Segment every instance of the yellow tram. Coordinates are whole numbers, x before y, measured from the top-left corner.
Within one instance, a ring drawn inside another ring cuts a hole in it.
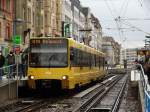
[[[105,76],[105,57],[104,53],[98,51],[93,48],[92,48],[81,43],[79,43],[74,40],[70,38],[52,38],[44,37],[38,38],[40,37],[30,38],[29,64],[28,67],[28,84],[30,88],[34,89],[41,88],[45,88],[58,86],[62,89],[73,89],[73,88],[81,86],[96,80]]]

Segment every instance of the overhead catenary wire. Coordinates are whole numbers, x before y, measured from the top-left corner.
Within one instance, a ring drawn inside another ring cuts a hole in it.
[[[137,29],[137,30],[142,32],[148,35],[150,35],[150,33],[145,31],[138,27],[133,25],[130,23],[126,21],[122,21],[123,24],[131,27]]]
[[[105,3],[107,7],[110,12],[113,19],[115,20],[115,17],[112,10],[111,9],[109,5],[107,0],[105,0]],[[121,37],[122,37],[119,27],[120,28],[118,23],[116,22],[118,21],[115,21],[116,25],[117,29],[118,27],[118,33],[121,41]]]
[[[144,10],[146,10],[146,8],[144,2],[144,0],[143,1],[139,0],[136,0],[139,2],[140,6],[143,11],[143,12],[145,15],[146,16],[150,16],[150,14]]]
[[[124,11],[123,9],[122,14],[120,14],[121,17],[126,15],[126,14],[130,0],[126,0],[128,1],[124,0],[127,2],[125,2],[126,4],[124,6]]]
[[[126,2],[126,0],[124,0],[121,6],[121,8],[119,14],[120,16],[124,7],[124,5]]]

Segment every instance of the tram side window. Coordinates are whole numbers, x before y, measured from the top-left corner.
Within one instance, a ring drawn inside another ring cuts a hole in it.
[[[99,56],[96,56],[96,67],[99,67]]]
[[[87,66],[87,53],[83,51],[82,52],[82,57],[83,55],[82,59],[83,63],[82,64],[84,67]]]
[[[86,63],[86,67],[90,66],[89,65],[88,54],[89,53],[85,53],[86,58],[85,59]]]
[[[90,52],[89,55],[89,66],[91,70],[92,64],[92,56]]]
[[[75,50],[74,52],[75,49],[74,48],[70,48],[70,61],[74,62],[75,56]]]
[[[103,56],[103,70],[105,67],[105,58]]]
[[[96,66],[96,55],[94,53],[94,58],[95,68]]]
[[[80,67],[83,66],[83,60],[82,56],[83,54],[81,50],[79,50],[79,65]]]
[[[91,64],[93,68],[95,65],[95,61],[94,56],[95,55],[91,54],[91,59],[92,61]]]
[[[88,62],[88,67],[92,66],[91,65],[90,62],[91,64],[90,53],[88,53],[87,57],[88,55],[88,60],[87,58]]]
[[[80,66],[85,66],[85,52],[83,51],[81,51],[82,57],[82,65]]]
[[[76,66],[77,60],[77,50],[74,48],[70,48],[70,56],[71,66]]]
[[[89,66],[89,62],[88,55],[90,55],[86,52],[82,53],[84,54],[84,58],[83,56],[84,62],[84,66],[87,67]]]
[[[99,65],[99,70],[101,68],[100,61],[101,57],[100,56],[98,61]]]
[[[79,67],[82,66],[83,61],[82,60],[82,51],[78,49],[74,48],[72,48],[73,56],[73,60],[71,60],[71,65],[75,67]],[[70,51],[70,53],[71,53],[71,52]],[[70,57],[70,59],[71,59],[71,58]]]
[[[102,57],[101,56],[99,61],[100,63],[100,69],[102,66]]]

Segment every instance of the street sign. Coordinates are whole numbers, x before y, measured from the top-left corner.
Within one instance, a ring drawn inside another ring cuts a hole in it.
[[[13,38],[13,44],[16,45],[20,45],[22,41],[21,36],[19,35],[15,35]]]

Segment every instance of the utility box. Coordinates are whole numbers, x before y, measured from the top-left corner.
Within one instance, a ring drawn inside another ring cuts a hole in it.
[[[140,79],[140,71],[136,70],[131,70],[131,78],[130,76],[131,80],[132,81],[139,81]]]

